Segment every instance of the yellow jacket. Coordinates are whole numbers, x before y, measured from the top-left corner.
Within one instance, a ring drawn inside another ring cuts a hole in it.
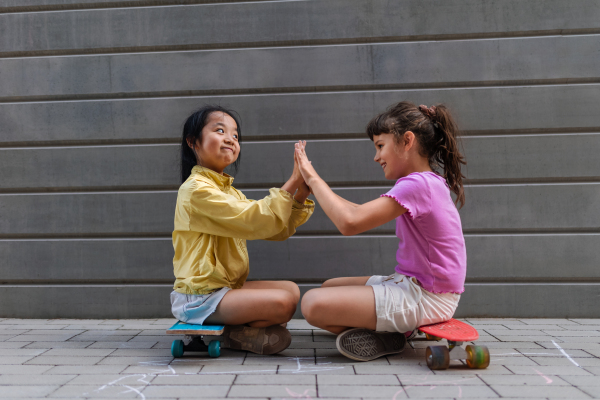
[[[275,188],[270,189],[270,194],[262,200],[248,200],[243,193],[231,186],[233,178],[226,174],[222,175],[203,167],[195,166],[190,176],[179,188],[174,222],[173,243],[175,253],[173,261],[175,278],[174,291],[185,294],[207,294],[222,287],[241,288],[249,274],[249,261],[246,240],[262,239],[280,241],[288,238],[295,233],[297,227],[306,222],[314,211],[314,202],[308,199],[304,205],[293,199],[292,195],[286,191]]]

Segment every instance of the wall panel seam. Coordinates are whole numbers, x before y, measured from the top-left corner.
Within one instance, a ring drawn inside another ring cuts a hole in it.
[[[135,92],[53,95],[15,96],[0,96],[0,104],[5,103],[17,104],[26,103],[107,100],[125,100],[148,99],[202,97],[233,97],[286,95],[325,94],[401,91],[416,91],[470,89],[483,89],[506,88],[570,86],[595,86],[600,84],[600,76],[587,78],[569,78],[525,80],[485,81],[436,83],[363,85],[324,86],[298,87],[272,87],[248,89],[191,90],[183,91]]]
[[[415,36],[399,36],[341,39],[314,39],[258,42],[246,42],[202,44],[148,46],[139,46],[90,48],[19,51],[0,51],[0,59],[7,58],[22,58],[64,56],[108,55],[129,53],[133,54],[142,53],[155,53],[210,50],[257,49],[308,47],[317,47],[339,45],[383,44],[424,42],[469,41],[496,39],[515,39],[540,37],[541,38],[558,36],[562,37],[571,36],[583,36],[600,34],[600,28],[567,29],[549,30],[459,34],[421,35]]]

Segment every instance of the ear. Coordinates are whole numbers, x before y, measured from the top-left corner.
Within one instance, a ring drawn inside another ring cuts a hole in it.
[[[195,144],[193,140],[193,138],[189,137],[186,140],[186,141],[189,147],[193,150],[195,150]]]
[[[411,149],[414,145],[416,141],[416,139],[415,134],[411,131],[406,131],[403,136],[404,145],[405,147],[405,151],[407,151]]]

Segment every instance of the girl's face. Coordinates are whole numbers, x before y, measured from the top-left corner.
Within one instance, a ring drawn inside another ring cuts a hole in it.
[[[238,138],[237,124],[233,118],[227,114],[222,112],[213,112],[208,116],[206,124],[202,130],[202,140],[198,139],[193,147],[188,143],[194,150],[196,154],[198,164],[210,169],[221,174],[225,168],[236,161],[239,155],[240,149]]]
[[[406,132],[404,139],[406,139],[407,134],[411,133],[412,138],[409,137],[409,144],[404,140],[404,143],[397,143],[394,134],[388,133],[383,133],[379,135],[374,135],[373,140],[376,150],[374,161],[381,165],[387,180],[396,180],[408,174],[409,165],[408,161],[409,155],[409,149],[413,147],[414,135],[412,132]]]

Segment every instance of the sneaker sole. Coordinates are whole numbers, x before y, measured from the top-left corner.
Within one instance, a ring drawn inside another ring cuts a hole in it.
[[[406,343],[406,338],[404,334],[395,332],[377,332],[361,328],[355,328],[343,332],[337,336],[336,343],[336,347],[341,354],[351,359],[359,361],[369,361],[385,355],[398,353],[402,352]]]
[[[287,329],[279,325],[262,328],[256,328],[245,326],[234,326],[226,327],[224,334],[223,348],[248,351],[256,354],[267,355],[279,353],[287,348],[291,343],[291,334]]]

